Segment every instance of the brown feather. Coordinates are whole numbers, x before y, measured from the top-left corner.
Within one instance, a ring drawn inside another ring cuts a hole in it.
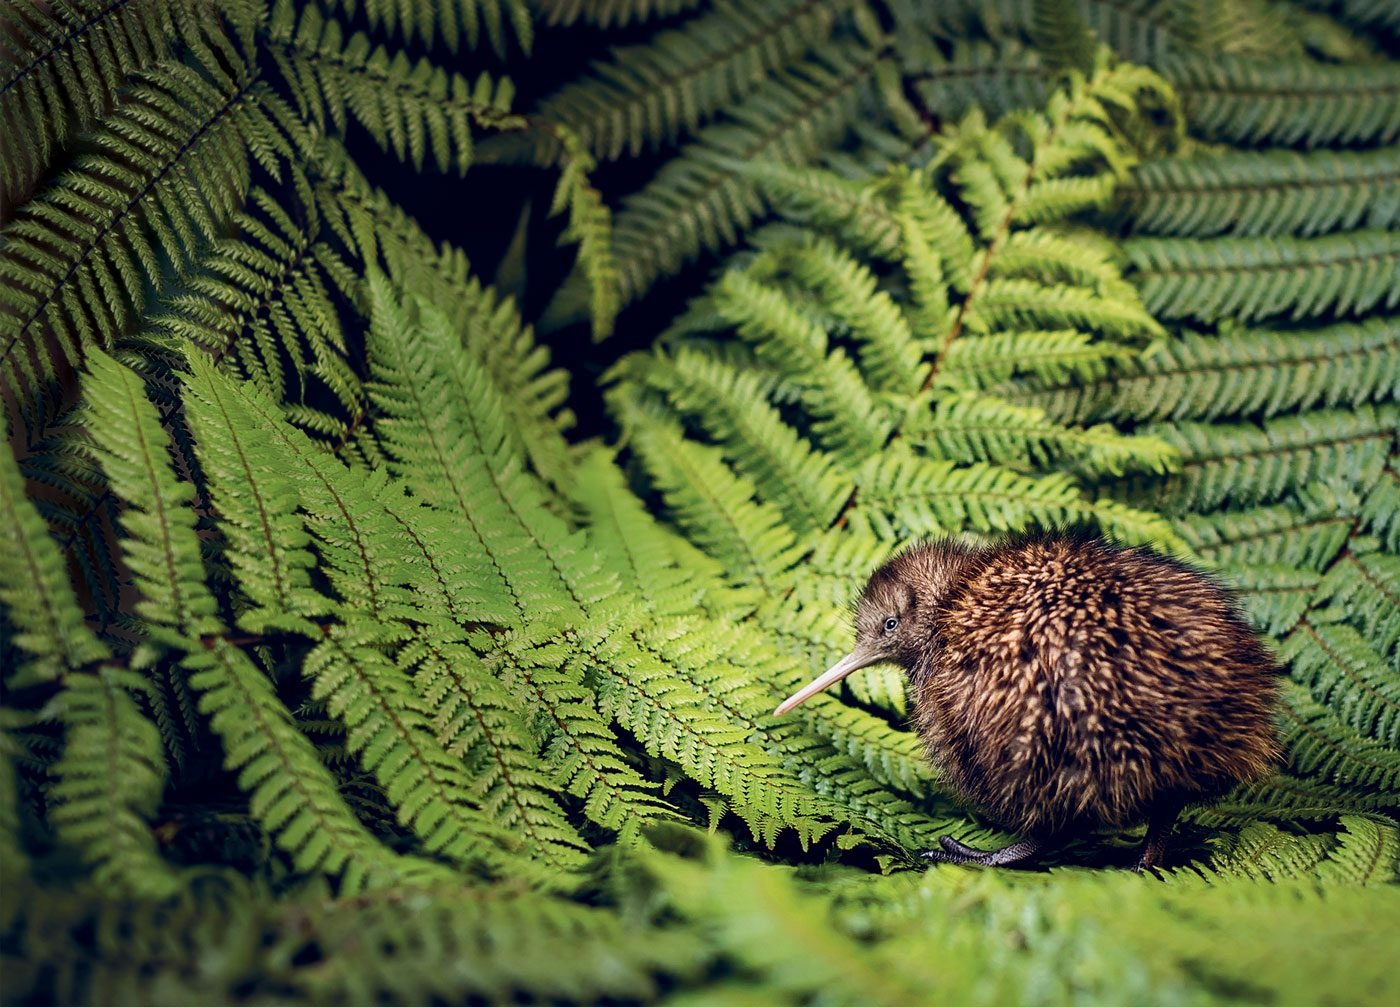
[[[908,548],[875,571],[857,604],[857,638],[877,636],[891,614],[900,625],[881,646],[910,673],[915,725],[935,762],[966,801],[1009,830],[1032,837],[1052,837],[1101,826],[1127,826],[1142,822],[1154,807],[1205,800],[1268,773],[1281,756],[1273,727],[1279,669],[1221,587],[1200,572],[1145,549],[1124,549],[1085,535],[1053,533],[1018,538],[980,549],[941,540]]]

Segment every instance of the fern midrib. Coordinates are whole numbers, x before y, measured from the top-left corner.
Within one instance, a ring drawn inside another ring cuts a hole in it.
[[[114,227],[130,215],[134,207],[144,203],[146,197],[204,136],[218,122],[260,81],[256,72],[249,76],[248,80],[174,152],[167,163],[143,186],[132,197],[124,208],[115,213],[86,243],[85,249],[75,262],[58,279],[0,353],[0,361],[5,360],[14,347],[25,335],[33,323],[39,318]]]
[[[76,39],[87,32],[98,22],[105,19],[119,9],[128,5],[132,0],[119,0],[79,25],[35,57],[12,77],[0,85],[0,98],[4,97],[11,89],[15,87],[30,73],[36,70],[59,50],[70,48]]]

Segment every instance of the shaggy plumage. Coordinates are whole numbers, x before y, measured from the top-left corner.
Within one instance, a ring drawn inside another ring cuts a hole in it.
[[[903,666],[910,676],[915,725],[934,761],[966,802],[1026,841],[988,854],[947,838],[933,859],[1000,864],[1026,859],[1050,842],[1103,826],[1123,827],[1150,821],[1142,865],[1159,859],[1167,831],[1181,806],[1220,795],[1235,785],[1267,774],[1281,755],[1273,728],[1279,669],[1219,585],[1198,571],[1145,549],[1123,549],[1091,536],[1058,533],[1022,537],[980,549],[947,541],[919,544],[901,552],[874,572],[856,604],[857,648],[842,673],[887,659]]]

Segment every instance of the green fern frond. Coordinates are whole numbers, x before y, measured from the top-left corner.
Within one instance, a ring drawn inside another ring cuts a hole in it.
[[[93,869],[93,882],[146,898],[162,898],[179,889],[181,882],[175,870],[160,858],[149,821],[159,807],[165,780],[163,751],[158,729],[143,715],[130,693],[146,688],[140,675],[114,667],[104,667],[95,674],[67,675],[60,703],[66,730],[63,754],[52,770],[55,780],[50,791],[54,803],[49,816],[59,841],[79,850]]]
[[[1308,689],[1318,702],[1336,711],[1339,720],[1360,734],[1400,752],[1400,684],[1384,656],[1371,647],[1366,638],[1349,625],[1324,622],[1314,614],[1304,619],[1283,643],[1280,656],[1289,663],[1291,678]]]
[[[621,306],[619,265],[612,249],[612,217],[598,190],[589,184],[587,174],[594,168],[594,162],[582,147],[581,141],[561,126],[558,131],[565,158],[550,210],[551,216],[569,210],[569,217],[563,238],[579,246],[578,265],[590,289],[589,311],[594,339],[599,341],[611,334],[614,321]]]
[[[879,289],[876,275],[857,259],[828,241],[813,241],[778,254],[795,279],[809,287],[822,300],[841,326],[840,332],[857,343],[856,354],[863,376],[875,392],[911,392],[922,385],[926,373],[920,360],[925,349],[915,337],[910,324],[888,293]]]
[[[679,411],[695,417],[722,446],[737,469],[760,489],[764,498],[780,508],[787,523],[797,532],[825,528],[833,520],[852,485],[850,478],[841,474],[830,458],[812,448],[766,399],[759,376],[750,368],[742,369],[719,358],[687,347],[679,349],[673,357],[657,356],[635,361],[635,372],[648,385],[665,393]],[[619,406],[625,416],[624,429],[635,434],[654,423]]]
[[[1393,309],[1400,301],[1400,288],[1392,281],[1400,262],[1400,238],[1392,231],[1359,231],[1309,239],[1277,238],[1222,238],[1202,240],[1162,238],[1131,239],[1124,246],[1136,270],[1133,277],[1149,310],[1163,318],[1195,318],[1211,321],[1228,316],[1247,321],[1287,312],[1293,320],[1331,313],[1360,313],[1376,308]]]
[[[1327,150],[1304,153],[1288,151],[1243,152],[1149,162],[1139,166],[1121,190],[1136,232],[1201,237],[1221,234],[1310,236],[1336,230],[1391,228],[1400,217],[1400,146],[1343,153]]]
[[[615,49],[609,62],[595,65],[591,74],[540,101],[531,115],[564,127],[577,135],[588,152],[605,162],[666,143],[673,143],[721,110],[730,107],[772,73],[788,65],[828,37],[845,4],[816,3],[811,0],[768,0],[760,4],[741,7],[726,2],[683,23],[679,28],[659,32],[644,43]],[[537,144],[533,160],[546,159],[550,152]]]
[[[1284,686],[1284,705],[1281,718],[1281,736],[1288,749],[1291,767],[1303,774],[1352,788],[1367,788],[1395,793],[1400,787],[1400,751],[1361,734],[1341,721],[1334,712],[1319,703],[1302,686],[1289,683]]]
[[[354,415],[361,391],[347,360],[350,351],[338,317],[337,302],[352,299],[356,283],[352,269],[335,246],[315,204],[296,205],[294,216],[263,189],[254,189],[248,201],[258,212],[241,212],[233,218],[240,236],[219,241],[202,257],[197,271],[150,322],[153,332],[179,343],[188,343],[227,360],[226,364],[290,406],[312,395],[309,386],[330,391],[343,413]],[[296,386],[286,371],[289,359]]]
[[[789,567],[799,554],[795,536],[773,504],[754,502],[753,485],[730,471],[716,449],[690,443],[666,417],[618,395],[612,402],[648,473],[665,496],[667,504],[688,536],[709,556],[722,564],[736,582],[770,589],[773,578]]]
[[[339,876],[342,891],[348,895],[370,887],[402,886],[425,887],[446,882],[452,875],[439,864],[391,852],[350,812],[339,791],[339,784],[323,763],[314,745],[296,725],[265,674],[241,651],[219,638],[188,655],[183,663],[192,687],[200,693],[199,708],[226,747],[228,768],[238,772],[238,785],[248,793],[251,813],[291,858],[297,871]]]
[[[1050,414],[1062,419],[1092,418],[1097,415],[1089,411],[1060,407],[1061,401],[1074,395],[1080,385],[1106,381],[1113,365],[1138,357],[1137,353],[1125,346],[1092,338],[1088,333],[1068,329],[1044,331],[1013,331],[982,335],[962,335],[949,346],[938,372],[937,381],[940,386],[964,390],[986,389],[1000,390],[1001,383],[1018,374],[1037,379],[1032,389],[1015,388],[1014,397],[1041,405]],[[1053,383],[1060,397],[1036,395],[1036,387]],[[1013,394],[1009,387],[1003,394]]]
[[[874,68],[883,55],[880,50],[846,46],[833,48],[771,78],[731,110],[729,120],[708,126],[643,189],[626,198],[614,221],[614,256],[620,268],[619,294],[624,305],[638,298],[659,278],[673,273],[702,253],[732,245],[764,207],[756,187],[743,174],[740,166],[762,158],[790,164],[805,164],[849,126],[861,101],[868,99]],[[556,327],[582,315],[578,284],[563,287],[541,321],[542,328]]]
[[[1363,404],[1394,398],[1400,386],[1400,318],[1383,315],[1309,330],[1250,329],[1226,324],[1213,336],[1184,331],[1149,354],[1117,361],[1112,377],[1044,382],[1016,389],[1017,397],[1040,406],[1059,420],[1214,420],[1235,416],[1271,416],[1290,411]]]
[[[720,315],[736,327],[739,336],[752,345],[758,358],[775,366],[801,389],[802,400],[811,417],[811,427],[819,445],[848,463],[882,447],[894,425],[893,415],[861,378],[854,364],[841,348],[828,348],[827,334],[791,306],[777,287],[750,279],[746,273],[731,270],[722,277],[711,293]],[[873,285],[865,302],[869,312],[878,311]],[[828,293],[839,299],[839,289]]]
[[[865,179],[849,179],[830,172],[817,172],[767,161],[759,161],[744,167],[744,174],[757,183],[761,193],[789,219],[836,232],[841,240],[883,260],[898,260],[902,242],[900,222],[879,197],[878,183]]]
[[[44,339],[53,337],[69,363],[81,362],[86,346],[108,347],[137,320],[147,284],[161,290],[167,283],[165,257],[185,270],[238,208],[249,184],[249,158],[254,156],[270,171],[292,152],[276,123],[279,101],[256,76],[255,69],[230,48],[225,61],[210,59],[201,72],[184,65],[166,65],[147,74],[93,136],[95,151],[57,179],[1,232],[0,277],[5,289],[0,321],[0,377],[27,398],[52,377],[59,362],[45,349]]]
[[[126,535],[122,543],[124,560],[142,597],[134,606],[155,641],[179,648],[220,630],[214,598],[205,585],[205,573],[196,535],[193,485],[176,478],[169,452],[169,439],[138,375],[101,351],[90,351],[84,397],[89,413],[87,427],[112,488],[127,504],[119,522]]]
[[[1400,408],[1390,402],[1376,407],[1362,406],[1354,410],[1320,410],[1268,420],[1261,425],[1245,423],[1227,425],[1188,423],[1149,425],[1146,430],[1180,450],[1181,470],[1152,491],[1155,502],[1201,509],[1213,508],[1227,501],[1237,506],[1270,501],[1318,482],[1336,478],[1364,488],[1378,480],[1400,427]]]
[[[1315,486],[1282,503],[1240,510],[1183,515],[1173,523],[1197,555],[1228,568],[1276,562],[1294,568],[1322,572],[1349,540],[1359,506],[1354,494],[1324,484]]]
[[[506,54],[507,42],[505,27],[508,22],[520,49],[529,52],[533,39],[533,26],[529,10],[524,0],[364,0],[364,15],[370,25],[411,42],[417,40],[429,46],[439,39],[455,54],[464,38],[469,49],[477,48],[483,26],[492,48],[498,56]],[[329,0],[328,6],[342,8],[353,18],[360,5],[360,0]]]
[[[570,25],[581,21],[601,27],[624,27],[635,22],[658,19],[681,13],[700,5],[701,0],[537,0],[537,6],[545,11],[549,25]]]
[[[473,157],[473,128],[517,128],[524,122],[509,112],[514,92],[509,80],[494,81],[484,73],[473,84],[461,75],[449,73],[425,59],[412,64],[401,52],[392,57],[385,47],[374,47],[363,32],[347,36],[339,22],[324,17],[316,7],[305,7],[298,18],[293,4],[280,3],[267,30],[272,54],[294,97],[299,113],[320,132],[330,124],[343,134],[351,114],[382,148],[420,169],[430,151],[439,170],[464,174]],[[426,11],[437,5],[423,4]]]
[[[1391,66],[1381,62],[1339,65],[1303,60],[1256,59],[1223,55],[1184,55],[1166,56],[1159,65],[1163,73],[1179,91],[1192,127],[1214,138],[1243,143],[1270,143],[1313,147],[1325,144],[1394,143],[1400,136],[1400,87]]]
[[[932,410],[917,416],[903,427],[904,436],[932,457],[969,462],[991,462],[1019,469],[1046,467],[1067,460],[1091,475],[1121,475],[1128,469],[1166,472],[1174,468],[1175,452],[1167,443],[1150,437],[1124,435],[1105,423],[1089,428],[1066,427],[1049,419],[1042,410],[982,395],[957,395],[940,398]]]
[[[9,626],[10,645],[27,653],[27,659],[6,669],[5,684],[12,689],[37,680],[50,680],[109,657],[109,650],[88,628],[65,569],[62,555],[32,503],[26,498],[24,478],[7,446],[0,448],[0,523],[8,530],[0,540],[0,598]],[[0,415],[0,442],[6,441],[4,418]]]
[[[1041,60],[1033,50],[1012,42],[994,44],[961,36],[951,47],[948,56],[937,47],[927,46],[928,58],[910,68],[909,84],[927,108],[935,110],[944,120],[957,121],[974,108],[981,108],[991,117],[1016,109],[1043,107],[1059,72]]]
[[[209,16],[202,3],[179,0],[175,3],[143,2],[104,5],[94,0],[82,0],[56,5],[19,0],[0,11],[0,26],[10,47],[0,88],[0,128],[8,138],[0,155],[0,192],[13,199],[37,179],[59,146],[73,133],[86,128],[112,108],[117,86],[132,74],[167,59],[187,34],[197,37]]]

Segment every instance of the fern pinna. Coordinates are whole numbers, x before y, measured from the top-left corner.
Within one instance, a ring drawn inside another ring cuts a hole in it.
[[[1378,3],[854,3],[597,0],[20,2],[0,10],[8,45],[0,62],[0,368],[9,446],[0,452],[0,988],[14,1002],[934,1002],[1224,1002],[1243,997],[1389,1003],[1400,845],[1400,488],[1395,261],[1396,19]],[[772,705],[849,644],[846,605],[868,571],[910,537],[950,533],[976,538],[1070,521],[1195,559],[1228,583],[1290,671],[1279,725],[1289,751],[1285,772],[1192,813],[1160,878],[1124,876],[1075,847],[1040,875],[926,869],[911,856],[947,832],[978,846],[997,837],[949,799],[909,729],[901,677],[873,668],[794,718],[772,719]],[[419,225],[383,165],[453,181],[452,198],[481,208],[506,172],[537,165],[509,248]],[[615,339],[592,348],[574,323]]]

